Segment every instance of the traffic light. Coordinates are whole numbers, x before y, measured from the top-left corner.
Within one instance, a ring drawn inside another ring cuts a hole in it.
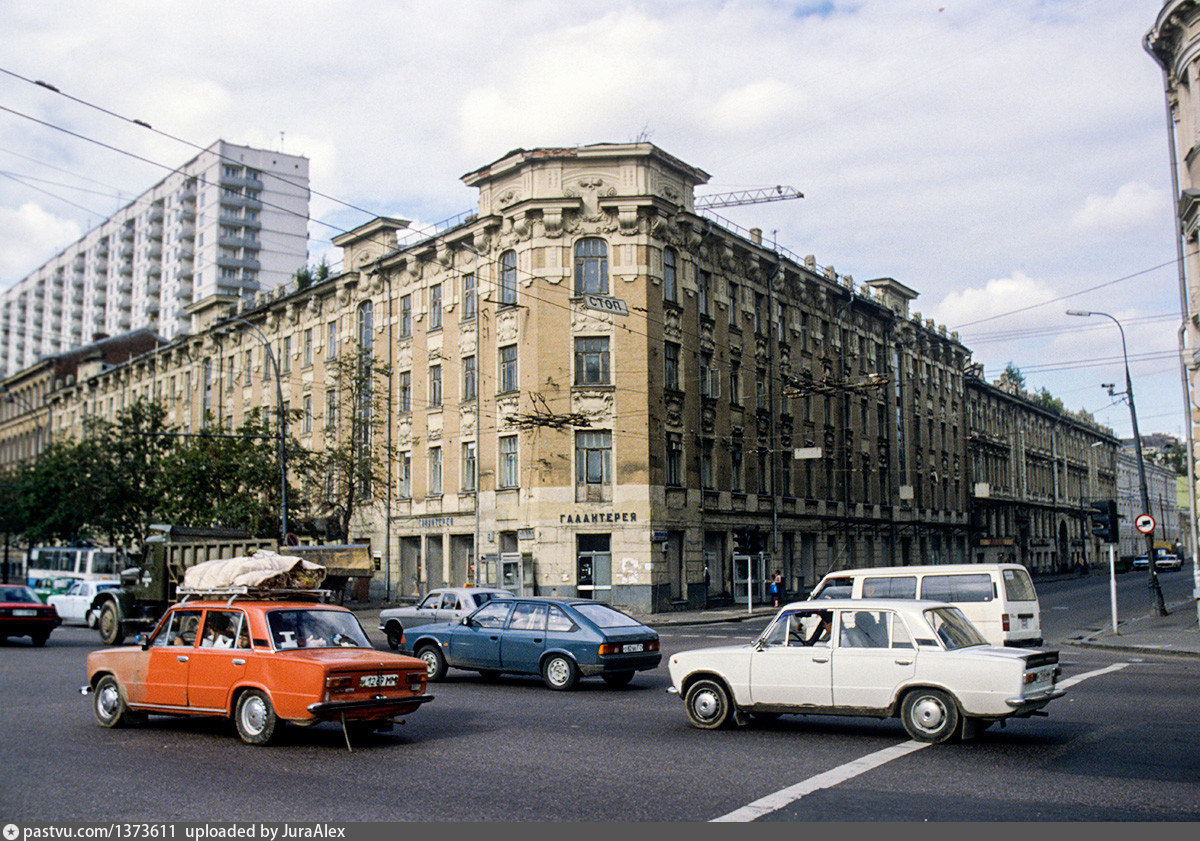
[[[741,555],[746,555],[751,554],[751,533],[750,529],[743,527],[733,529],[734,543],[734,554]]]
[[[1089,514],[1092,521],[1092,531],[1094,535],[1104,542],[1113,543],[1118,542],[1119,524],[1119,516],[1117,512],[1117,506],[1115,500],[1104,500],[1090,503],[1091,510]]]

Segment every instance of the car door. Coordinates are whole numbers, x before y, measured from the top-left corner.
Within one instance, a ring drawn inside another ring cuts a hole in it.
[[[205,611],[199,642],[192,652],[188,677],[188,705],[194,708],[226,711],[230,688],[245,675],[247,657],[250,647],[247,620],[242,611],[209,609]]]
[[[148,660],[144,685],[144,703],[159,706],[184,707],[188,704],[188,674],[198,632],[202,611],[198,609],[179,609],[170,612],[147,651]]]
[[[548,611],[548,605],[530,602],[517,602],[513,607],[506,626],[502,633],[500,655],[502,669],[508,671],[535,674],[540,673],[540,659],[546,645],[546,627]]]
[[[84,612],[90,602],[91,588],[90,582],[76,580],[63,594],[49,597],[47,601],[54,606],[64,621],[77,622],[83,621]]]
[[[440,614],[443,594],[442,590],[433,590],[415,608],[415,618],[410,622],[405,623],[407,627],[413,627],[440,622]]]
[[[838,641],[832,653],[832,674],[833,704],[838,707],[873,709],[886,709],[895,697],[897,688],[915,674],[916,653],[912,641],[901,619],[893,610],[842,610],[840,615]]]
[[[811,707],[829,707],[832,703],[832,645],[830,640],[814,640],[818,635],[821,620],[829,615],[829,611],[805,610],[792,612],[780,617],[773,629],[778,629],[778,633],[764,638],[759,647],[751,653],[750,672],[750,700],[752,704],[764,704],[796,708]]]
[[[469,624],[456,625],[449,635],[449,648],[444,650],[449,664],[465,668],[498,669],[500,661],[501,635],[512,605],[511,601],[496,601],[488,604],[471,614]]]

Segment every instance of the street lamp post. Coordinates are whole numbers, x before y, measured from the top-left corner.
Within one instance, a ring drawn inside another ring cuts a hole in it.
[[[1068,310],[1066,315],[1083,317],[1102,316],[1111,319],[1118,327],[1121,337],[1126,383],[1126,395],[1130,410],[1135,452],[1139,478],[1139,486],[1143,512],[1149,514],[1151,510],[1142,449],[1142,443],[1139,431],[1127,353],[1125,334],[1119,321],[1111,314],[1095,311]],[[1167,614],[1162,591],[1155,567],[1155,553],[1153,532],[1146,535],[1149,573],[1149,586],[1153,599],[1152,608],[1160,617]]]
[[[277,407],[279,423],[278,430],[278,454],[281,475],[280,528],[280,547],[286,546],[288,539],[288,494],[286,448],[286,412],[283,399],[280,367],[267,338],[257,326],[241,317],[231,316],[226,320],[243,324],[254,332],[263,345],[266,355],[274,370],[277,394]]]

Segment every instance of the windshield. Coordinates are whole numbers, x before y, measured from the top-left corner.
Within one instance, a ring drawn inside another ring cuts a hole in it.
[[[572,604],[575,609],[599,628],[636,627],[642,624],[625,614],[607,605],[599,603]]]
[[[967,647],[987,644],[986,640],[957,607],[941,607],[924,610],[925,617],[947,650],[954,650]]]
[[[355,616],[348,612],[318,609],[279,609],[268,612],[268,623],[274,645],[277,649],[343,647],[372,648]]]

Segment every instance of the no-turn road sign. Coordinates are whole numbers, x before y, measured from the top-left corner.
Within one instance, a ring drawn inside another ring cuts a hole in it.
[[[1135,528],[1142,534],[1150,534],[1154,531],[1156,524],[1155,520],[1151,514],[1139,514],[1134,521]]]

